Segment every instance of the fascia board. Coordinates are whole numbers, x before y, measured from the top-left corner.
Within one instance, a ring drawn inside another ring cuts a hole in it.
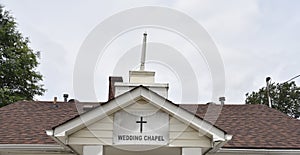
[[[54,132],[54,136],[59,137],[68,135],[73,133],[88,125],[89,125],[121,109],[126,107],[135,102],[132,102],[139,99],[137,98],[143,97],[156,107],[161,108],[173,115],[174,117],[183,121],[187,123],[191,123],[192,125],[208,134],[212,135],[214,141],[225,141],[225,133],[221,130],[215,127],[207,122],[200,119],[183,109],[175,105],[161,96],[149,90],[144,87],[139,87],[123,94],[110,101],[106,104],[86,113],[85,113],[78,117],[55,128]]]
[[[172,114],[175,118],[179,119],[187,123],[189,123],[193,125],[199,129],[213,136],[213,141],[225,141],[225,132],[215,127],[211,124],[207,122],[200,119],[194,115],[187,111],[175,105],[166,99],[150,91],[150,92],[144,89],[141,95],[148,100],[157,107],[160,107]]]
[[[62,146],[53,144],[0,144],[0,150],[14,150],[16,151],[20,150],[27,151],[35,150],[37,151],[42,150],[46,151],[44,150],[61,150],[61,151],[65,149]]]
[[[299,155],[300,153],[300,149],[258,149],[260,148],[254,149],[247,149],[231,148],[220,148],[218,152],[221,153],[233,153],[240,154],[244,153],[253,154],[251,153],[256,154],[264,154],[268,153],[269,155],[269,153],[277,155],[277,154],[279,155],[283,154],[288,155]]]
[[[133,100],[134,100],[139,97],[139,92],[137,91],[133,91],[130,93],[121,95],[118,97],[110,101],[106,104],[90,111],[81,115],[74,119],[63,124],[59,126],[54,129],[54,136],[57,137],[65,136],[73,133],[93,123],[94,122],[103,118],[114,112],[131,104]]]

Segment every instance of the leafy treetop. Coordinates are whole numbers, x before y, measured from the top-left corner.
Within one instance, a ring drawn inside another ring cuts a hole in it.
[[[271,100],[272,106],[272,108],[274,108],[290,116],[295,118],[299,118],[300,114],[300,87],[297,87],[297,86],[294,81],[290,81],[292,82],[279,83],[275,84],[276,83],[271,83],[269,86],[269,92]],[[268,102],[267,91],[266,87],[261,87],[257,92],[247,93],[246,96],[246,101],[245,99],[246,104],[263,104],[268,105]]]
[[[35,70],[38,64],[36,56],[32,49],[29,46],[29,40],[27,37],[23,37],[21,33],[17,29],[15,20],[8,11],[4,10],[3,6],[0,5],[0,69],[0,107],[20,100],[33,100],[34,95],[42,95],[45,91],[42,85],[38,83],[42,80],[42,75]]]

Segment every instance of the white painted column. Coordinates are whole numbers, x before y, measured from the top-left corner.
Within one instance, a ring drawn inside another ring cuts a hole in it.
[[[83,155],[103,155],[103,146],[101,145],[86,145],[88,146],[83,146]]]
[[[182,155],[202,155],[202,149],[200,148],[182,148]]]

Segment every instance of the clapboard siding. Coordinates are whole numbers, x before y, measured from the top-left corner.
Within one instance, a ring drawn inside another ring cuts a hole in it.
[[[156,107],[149,103],[143,100],[138,100],[140,101],[137,101],[124,109],[127,111],[150,111],[154,112],[158,110]]]
[[[171,129],[168,129],[172,132],[173,130],[174,132],[179,131],[195,131],[195,130],[187,125],[182,123],[180,124],[178,124],[170,123],[169,128]]]
[[[169,138],[170,142],[169,144],[170,146],[187,147],[200,147],[198,146],[205,147],[210,147],[210,139],[202,133],[192,128],[187,124],[184,123],[173,117],[170,117],[169,132]]]
[[[200,139],[198,138],[202,136],[195,132],[191,132],[183,131],[181,132],[171,132],[169,133],[170,139],[174,139],[172,140],[177,139],[188,140],[190,139],[195,140]]]
[[[102,130],[107,131],[112,131],[113,129],[113,125],[112,121],[111,123],[105,123],[101,122],[101,123],[99,122],[97,123],[95,123],[87,127],[88,130],[97,131],[104,131]]]
[[[81,130],[77,132],[72,135],[72,137],[80,137],[78,138],[83,137],[89,138],[98,137],[105,138],[109,138],[113,137],[110,135],[112,135],[112,131],[104,131],[94,130],[96,131],[88,130]]]
[[[174,147],[211,147],[211,145],[209,141],[205,140],[204,140],[198,139],[200,140],[171,140],[169,144],[169,146]]]
[[[68,144],[71,145],[98,145],[112,145],[112,138],[95,138],[79,137],[70,137],[68,140]]]
[[[113,115],[110,115],[88,126],[76,132],[69,136],[68,143],[71,144],[93,144],[112,145],[113,125]],[[206,136],[205,136],[200,132],[194,129],[187,124],[184,123],[171,116],[170,117],[169,132],[169,136],[170,146],[179,147],[210,147],[210,139]],[[127,107],[123,110],[130,111],[142,110],[145,111],[152,111],[154,112],[158,110],[156,107],[144,101],[138,101]]]
[[[112,141],[113,125],[113,115],[110,115],[82,129],[76,132],[69,136],[68,143],[71,144],[95,144],[108,145],[112,145]]]

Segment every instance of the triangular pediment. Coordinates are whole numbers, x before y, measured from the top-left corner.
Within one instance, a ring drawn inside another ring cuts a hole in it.
[[[168,137],[167,143],[169,144],[165,144],[162,140],[167,140],[163,138],[157,139],[158,143],[162,145],[177,146],[196,146],[209,147],[211,144],[211,138],[204,133],[200,131],[193,128],[169,114],[162,110],[156,107],[142,98],[136,101],[132,104],[111,114],[104,118],[91,124],[80,130],[70,135],[68,139],[68,144],[72,145],[85,144],[93,145],[97,144],[106,145],[114,145],[114,138],[118,138],[118,136],[113,134],[116,127],[116,120],[119,120],[125,124],[130,126],[137,127],[135,120],[130,122],[128,121],[120,120],[120,118],[128,118],[128,114],[138,120],[137,115],[142,114],[146,115],[144,119],[147,123],[151,123],[149,119],[154,117],[154,120],[160,119],[160,120],[167,116],[167,120],[165,121],[169,124],[157,124],[158,120],[151,126],[151,130],[164,129],[162,128],[166,127],[167,133],[164,135]],[[130,141],[132,145],[136,143],[135,141]],[[125,134],[117,134],[119,135],[123,135]],[[126,135],[129,135],[128,132]],[[138,112],[138,114],[135,113]],[[147,128],[147,126],[144,127]]]
[[[121,112],[126,113],[138,112],[142,111],[150,114],[158,112],[168,116],[168,136],[169,138],[168,145],[178,146],[184,144],[190,146],[194,146],[194,145],[206,147],[210,146],[212,140],[225,141],[226,137],[225,132],[194,115],[184,109],[143,86],[139,86],[117,97],[98,107],[71,120],[66,122],[59,126],[54,128],[53,132],[53,136],[57,137],[63,141],[67,139],[67,144],[92,144],[113,145],[113,133],[114,123],[116,114]]]

